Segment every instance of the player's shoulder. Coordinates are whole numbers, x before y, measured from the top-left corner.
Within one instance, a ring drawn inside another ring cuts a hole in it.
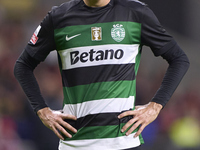
[[[126,7],[126,8],[139,9],[147,6],[145,3],[138,0],[114,0],[118,2],[117,3]]]
[[[63,3],[59,6],[53,6],[51,12],[53,15],[56,15],[65,13],[71,10],[72,9],[77,8],[75,7],[79,5],[78,4],[82,1],[80,0],[70,0],[70,1]]]
[[[149,8],[147,4],[138,0],[114,0],[116,1],[116,5],[120,5],[121,11],[125,11],[123,10],[127,11],[127,10],[132,12],[132,14],[134,14],[136,18],[136,15],[138,19],[142,19],[144,15],[148,14],[150,9]]]

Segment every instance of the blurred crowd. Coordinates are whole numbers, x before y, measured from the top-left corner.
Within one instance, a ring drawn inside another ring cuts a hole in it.
[[[45,0],[41,1],[33,0],[19,0],[15,1],[11,0],[0,0],[0,150],[56,150],[59,140],[53,133],[43,125],[29,104],[27,99],[18,83],[14,77],[13,72],[15,62],[31,37],[34,31],[48,11],[50,10],[51,0],[47,5]],[[143,150],[200,150],[200,94],[199,89],[191,84],[190,86],[181,85],[177,91],[174,94],[170,101],[161,112],[158,118],[144,130],[143,135],[145,143],[142,147]],[[42,93],[48,105],[53,109],[62,109],[62,88],[60,75],[57,62],[56,53],[52,53],[48,58],[35,69],[35,74],[41,88]],[[161,67],[150,73],[145,70],[145,64],[142,64],[137,79],[137,104],[145,104],[149,102],[161,83],[165,70]]]

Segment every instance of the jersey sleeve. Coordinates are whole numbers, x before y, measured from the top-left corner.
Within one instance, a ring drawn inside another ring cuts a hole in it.
[[[155,56],[159,56],[163,54],[173,47],[176,43],[173,39],[173,37],[169,35],[160,23],[157,18],[153,12],[149,7],[145,5],[143,10],[142,11],[143,16],[142,19],[142,27],[141,40],[142,44],[147,46],[150,47],[153,52]]]
[[[35,59],[40,61],[44,61],[48,54],[52,51],[56,49],[54,38],[54,30],[53,23],[51,17],[51,13],[50,11],[41,23],[37,28],[33,34],[29,42],[25,48],[25,49],[31,57],[35,58]]]

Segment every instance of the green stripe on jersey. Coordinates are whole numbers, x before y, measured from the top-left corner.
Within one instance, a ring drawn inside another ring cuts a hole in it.
[[[99,23],[87,25],[83,25],[69,26],[63,28],[57,29],[54,30],[54,34],[57,48],[57,50],[63,50],[75,47],[79,47],[96,45],[113,44],[140,44],[141,29],[141,25],[140,23],[132,22],[109,22],[107,23]],[[92,27],[101,27],[101,38],[97,41],[93,41],[92,38],[92,30],[91,32]],[[125,31],[125,34],[121,35],[123,36],[121,40],[122,41],[118,40],[117,36],[121,34],[119,30],[112,30],[114,29],[114,25],[123,25],[119,27],[125,29],[121,32]],[[113,36],[117,37],[114,40]],[[113,35],[113,33],[116,33],[116,35]],[[67,35],[67,40],[66,38]]]
[[[88,101],[95,100],[113,98],[127,98],[130,96],[135,96],[135,80],[131,81],[120,81],[102,82],[94,83],[85,85],[81,85],[72,87],[63,87],[64,95],[64,104],[76,104]]]

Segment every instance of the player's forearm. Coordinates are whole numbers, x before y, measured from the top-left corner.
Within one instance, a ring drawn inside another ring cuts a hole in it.
[[[29,100],[31,105],[35,112],[36,112],[41,109],[47,106],[41,94],[40,89],[37,82],[35,77],[33,73],[33,65],[32,67],[25,61],[23,60],[25,59],[23,55],[23,53],[17,61],[14,68],[14,74],[16,78],[20,84],[22,88]]]
[[[167,70],[162,83],[160,87],[155,95],[152,100],[152,101],[160,104],[164,107],[169,100],[176,89],[181,81],[183,77],[187,71],[189,67],[189,61],[187,57],[183,51],[182,51],[178,45],[177,44],[174,48],[165,54],[164,53],[163,58],[167,60],[169,64],[169,66]]]

